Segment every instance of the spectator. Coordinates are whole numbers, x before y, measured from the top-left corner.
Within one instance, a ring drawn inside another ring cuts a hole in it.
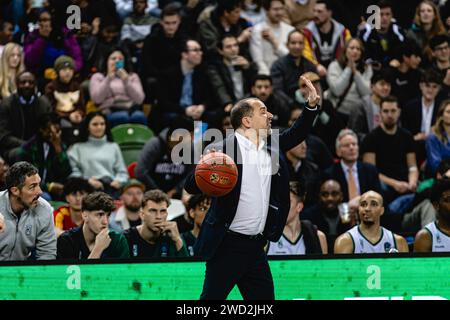
[[[0,211],[4,217],[4,225],[1,230],[0,245],[0,260],[8,260],[12,261],[25,260],[30,259],[33,252],[36,260],[51,260],[56,258],[56,239],[52,215],[52,208],[44,199],[40,198],[42,191],[40,188],[40,179],[37,168],[26,162],[16,162],[10,167],[6,173],[5,179],[7,190],[0,192]]]
[[[145,193],[142,203],[142,207],[140,212],[142,224],[136,227],[132,227],[124,233],[127,239],[130,253],[132,257],[137,258],[148,257],[182,257],[189,256],[186,247],[179,233],[176,222],[171,221],[167,221],[168,212],[167,209],[170,204],[170,200],[167,194],[159,190],[153,190]]]
[[[17,89],[15,81],[17,75],[24,71],[23,52],[22,47],[15,43],[9,43],[4,46],[3,54],[0,54],[1,59],[0,64],[0,101],[6,98],[15,93],[16,93]]]
[[[211,12],[211,16],[199,22],[198,34],[198,38],[202,47],[205,51],[205,58],[209,61],[219,58],[217,52],[217,48],[221,46],[220,42],[223,38],[225,34],[231,34],[236,38],[242,55],[247,57],[249,53],[248,46],[252,29],[244,19],[240,18],[242,0],[218,0],[216,8]]]
[[[346,27],[332,18],[333,13],[328,0],[317,0],[314,9],[314,17],[313,21],[309,22],[304,30],[305,38],[305,43],[304,56],[316,64],[318,73],[322,77],[326,76],[328,66],[334,59],[339,59],[343,52],[346,42],[351,39],[351,33]]]
[[[334,251],[337,254],[383,253],[400,252],[408,252],[408,244],[404,238],[380,226],[380,218],[384,211],[383,199],[381,195],[373,191],[368,191],[362,195],[359,202],[358,211],[360,221],[359,225],[355,226],[347,232],[336,239]]]
[[[264,0],[262,4],[266,13],[266,18],[261,22],[255,25],[252,30],[250,41],[250,52],[253,60],[257,65],[259,70],[259,74],[270,75],[270,70],[273,63],[279,58],[289,53],[289,52],[286,46],[288,35],[295,28],[282,21],[284,10],[284,0]]]
[[[367,58],[370,58],[376,64],[373,66],[379,65],[385,67],[389,66],[390,62],[395,58],[395,49],[405,41],[405,36],[404,32],[401,28],[395,21],[392,3],[385,0],[378,1],[378,6],[380,9],[380,29],[375,28],[369,24],[367,24],[365,29],[360,36],[364,43],[367,54]]]
[[[374,165],[358,161],[359,153],[358,139],[356,134],[350,129],[343,129],[338,135],[336,142],[336,152],[341,161],[334,164],[324,172],[324,178],[338,181],[342,188],[344,198],[344,202],[348,202],[352,200],[355,202],[359,201],[359,197],[361,194],[370,190],[378,190],[375,192],[381,192],[381,188],[377,170]]]
[[[109,225],[111,229],[121,233],[131,227],[135,227],[141,224],[141,219],[139,213],[145,190],[145,185],[137,179],[131,179],[123,186],[122,190],[121,199],[124,204],[110,215],[109,220]]]
[[[295,0],[285,0],[286,11],[287,17],[287,22],[292,25],[298,30],[302,30],[310,21],[314,19],[314,9],[316,0],[301,0],[303,1]]]
[[[376,166],[379,173],[379,177],[383,192],[385,204],[389,204],[400,196],[415,192],[417,185],[419,175],[419,171],[417,165],[413,137],[408,131],[398,126],[398,121],[400,117],[400,110],[397,99],[391,95],[382,99],[380,105],[381,125],[369,133],[365,138],[362,144],[363,161]],[[404,213],[400,208],[392,209],[393,212]]]
[[[433,187],[432,196],[432,201],[437,211],[437,219],[427,225],[421,230],[420,230],[416,236],[414,244],[414,252],[450,252],[450,241],[449,237],[450,231],[450,211],[449,207],[450,199],[450,179],[443,179],[435,184]]]
[[[121,19],[126,19],[127,16],[132,13],[135,8],[135,0],[114,0],[115,6],[118,13]],[[143,0],[141,4],[145,4],[145,8],[143,10],[146,14],[150,14],[151,13],[155,14],[157,12],[156,10],[158,6],[158,3],[163,2],[163,0]]]
[[[2,191],[6,189],[6,184],[5,177],[7,170],[8,172],[9,167],[8,163],[0,156],[0,191]]]
[[[257,75],[257,68],[255,64],[246,59],[243,55],[240,55],[240,51],[238,39],[234,36],[230,34],[224,34],[222,38],[217,42],[220,58],[209,65],[207,71],[213,89],[216,105],[219,106],[226,112],[230,111],[234,103],[241,99],[250,92],[252,79]]]
[[[447,90],[450,86],[450,45],[449,47],[450,40],[448,35],[437,35],[430,40],[430,46],[432,53],[433,58],[431,68],[436,71],[440,73],[442,79],[444,79],[443,83]]]
[[[170,127],[165,129],[156,137],[151,138],[145,145],[138,159],[136,170],[136,178],[144,183],[147,190],[156,189],[160,189],[168,194],[170,198],[180,198],[184,184],[184,180],[191,169],[189,165],[173,161],[171,154],[175,147],[179,148],[184,145],[190,145],[194,129],[192,121],[184,118],[177,118]],[[176,129],[182,129],[184,133],[180,132],[173,134]]]
[[[194,244],[198,237],[200,230],[202,224],[205,217],[206,213],[209,209],[211,204],[211,199],[207,196],[203,194],[199,194],[197,195],[193,195],[189,198],[187,209],[190,217],[193,221],[193,229],[185,232],[181,236],[187,249],[189,256],[194,256]]]
[[[255,97],[261,100],[266,106],[268,111],[273,114],[272,123],[272,127],[280,127],[284,128],[288,127],[288,123],[290,114],[290,108],[289,101],[286,100],[285,97],[273,91],[272,79],[270,76],[261,74],[254,77],[252,81],[251,89],[251,93],[250,97]]]
[[[123,235],[108,228],[108,217],[114,208],[114,203],[112,198],[103,192],[94,192],[83,197],[82,202],[82,214],[83,224],[79,227],[66,231],[58,237],[57,250],[57,259],[76,259],[80,260],[91,259],[128,258],[130,257],[126,239]]]
[[[264,9],[263,11],[264,1],[258,0],[244,0],[241,4],[241,12],[240,17],[246,20],[250,26],[254,26],[266,20],[266,13]]]
[[[115,196],[118,196],[119,190],[128,180],[129,176],[119,147],[116,143],[112,141],[111,135],[106,118],[101,112],[92,112],[87,115],[82,125],[82,130],[80,134],[82,142],[74,144],[68,151],[69,160],[72,168],[72,177],[81,177],[87,180],[92,187],[96,190],[102,190]]]
[[[432,53],[428,43],[434,36],[447,33],[441,19],[437,6],[431,0],[424,0],[417,6],[413,23],[406,36],[417,44],[422,50],[423,58],[427,61],[431,61],[432,57]]]
[[[305,220],[301,221],[299,217],[304,207],[305,191],[301,183],[292,181],[289,183],[290,189],[290,208],[286,223],[281,238],[276,242],[269,242],[266,251],[268,256],[279,255],[294,255],[317,254],[328,254],[327,241],[325,234],[309,221]]]
[[[181,201],[185,208],[185,210],[184,214],[178,216],[172,219],[171,221],[175,221],[177,224],[178,229],[181,234],[192,230],[194,226],[194,222],[189,213],[189,200],[192,196],[184,189],[183,188],[181,197]]]
[[[131,71],[128,58],[124,50],[120,48],[113,48],[107,58],[101,72],[94,74],[90,80],[89,89],[92,100],[99,105],[99,109],[106,115],[111,127],[125,123],[136,123],[147,124],[147,118],[141,110],[145,96],[139,76]]]
[[[441,105],[438,111],[437,115],[436,122],[431,129],[431,133],[426,139],[427,165],[431,174],[434,175],[440,162],[445,159],[450,158],[450,145],[449,141],[450,131],[450,100],[445,100]]]
[[[342,116],[344,120],[347,120],[350,114],[362,107],[361,102],[362,98],[370,94],[370,80],[373,74],[371,66],[364,63],[365,56],[365,52],[363,44],[358,38],[353,38],[346,43],[344,48],[344,52],[338,60],[335,60],[329,65],[327,73],[327,80],[329,87],[329,95],[328,97],[333,104],[338,113]]]
[[[303,53],[305,37],[301,31],[293,30],[288,35],[287,46],[289,53],[274,62],[271,69],[271,75],[273,82],[273,86],[275,91],[284,96],[292,102],[295,97],[295,92],[298,88],[298,82],[301,75],[307,72],[317,72],[316,66],[309,60],[303,57]]]
[[[63,189],[63,194],[68,205],[61,206],[55,210],[53,214],[54,218],[56,235],[58,237],[64,232],[81,226],[83,222],[82,214],[82,198],[94,191],[92,187],[85,179],[79,178],[70,178],[66,180]]]
[[[42,197],[49,201],[52,200],[61,200],[63,192],[63,185],[65,181],[71,173],[71,168],[67,154],[67,147],[61,142],[61,131],[58,117],[54,114],[44,114],[37,119],[38,127],[38,132],[21,146],[17,157],[19,160],[26,161],[39,168],[39,174],[41,178],[41,188],[43,191]]]
[[[52,112],[51,105],[46,97],[37,95],[36,80],[34,75],[29,72],[25,71],[18,74],[16,78],[17,93],[3,100],[0,106],[0,148],[3,152],[3,156],[8,162],[13,163],[16,159],[19,148],[22,144],[33,136],[38,130],[36,119],[40,118],[43,114]]]
[[[0,56],[1,56],[5,46],[13,40],[13,32],[14,28],[13,24],[9,21],[3,20],[0,19]]]

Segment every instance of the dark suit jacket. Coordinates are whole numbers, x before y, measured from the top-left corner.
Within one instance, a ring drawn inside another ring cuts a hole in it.
[[[415,135],[421,132],[422,114],[422,95],[420,97],[409,102],[407,105],[402,108],[402,112],[401,119],[402,127],[408,130],[411,134]],[[436,100],[433,112],[432,119],[432,125],[435,123],[437,115],[438,110],[440,106],[440,101]]]
[[[370,164],[357,161],[358,177],[361,194],[371,190],[375,191],[382,194],[381,189],[378,173],[376,167]],[[329,168],[324,172],[324,177],[323,181],[330,179],[338,181],[341,186],[344,198],[344,202],[349,202],[348,193],[348,185],[345,176],[344,172],[340,163],[336,163]]]
[[[282,234],[288,215],[290,204],[289,181],[289,165],[282,153],[292,148],[303,141],[308,134],[318,111],[311,111],[305,108],[305,110],[290,129],[284,131],[278,136],[279,145],[274,145],[274,139],[268,139],[267,149],[273,159],[279,160],[277,165],[272,160],[272,168],[279,168],[272,176],[271,181],[271,189],[268,214],[263,234],[265,238],[271,241],[278,241]],[[236,162],[238,170],[238,180],[236,185],[232,191],[223,197],[213,197],[211,206],[203,222],[200,233],[194,248],[195,254],[201,256],[206,259],[211,259],[222,241],[235,216],[241,192],[242,174],[243,169],[240,151],[237,140],[234,134],[219,143],[208,146],[207,149],[213,148],[222,150],[230,156]],[[194,172],[187,177],[185,188],[189,193],[194,194],[201,193],[201,190],[196,186]]]

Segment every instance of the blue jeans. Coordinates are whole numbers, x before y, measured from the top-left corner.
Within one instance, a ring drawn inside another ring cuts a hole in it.
[[[142,111],[138,110],[137,110],[130,113],[127,111],[116,111],[111,113],[107,115],[107,119],[109,124],[111,128],[120,124],[130,123],[134,123],[146,125],[147,126],[148,121],[145,115]]]

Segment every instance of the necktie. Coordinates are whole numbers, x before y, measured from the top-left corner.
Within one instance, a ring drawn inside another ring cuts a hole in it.
[[[355,179],[352,168],[348,168],[348,190],[349,200],[351,200],[359,195],[359,193],[356,184]]]

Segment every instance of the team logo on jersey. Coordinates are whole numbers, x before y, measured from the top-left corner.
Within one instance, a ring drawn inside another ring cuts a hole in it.
[[[278,247],[279,249],[283,248],[283,244],[281,240],[279,241],[278,242]]]
[[[384,245],[384,250],[385,252],[389,252],[389,251],[391,248],[391,244],[389,242],[385,242]]]
[[[441,243],[441,238],[439,233],[438,235],[437,233],[436,238],[437,243]]]
[[[30,236],[32,231],[32,225],[26,225],[25,228],[25,234],[28,236]]]
[[[363,239],[360,239],[360,246],[362,250],[364,247],[364,243]]]

